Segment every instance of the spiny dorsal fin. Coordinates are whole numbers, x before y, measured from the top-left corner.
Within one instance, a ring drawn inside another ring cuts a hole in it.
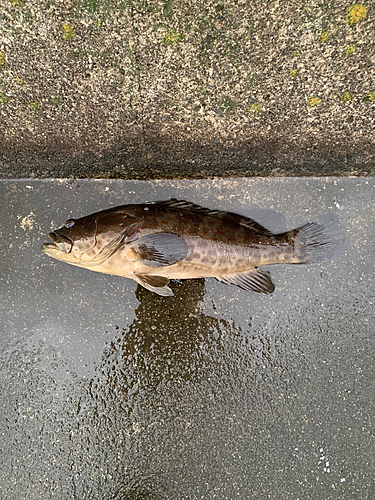
[[[273,292],[275,288],[269,273],[270,272],[257,269],[254,270],[245,274],[238,274],[216,277],[216,279],[226,284],[233,284],[244,290],[250,290],[259,293],[264,294],[268,294]]]
[[[173,199],[157,202],[151,202],[152,205],[162,206],[195,212],[200,214],[219,218],[227,222],[241,225],[249,228],[258,234],[267,235],[272,235],[272,233],[252,219],[238,214],[225,211],[209,209],[184,200]]]

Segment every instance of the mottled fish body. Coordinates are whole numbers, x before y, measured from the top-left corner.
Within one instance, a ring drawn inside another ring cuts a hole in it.
[[[278,234],[272,233],[251,219],[234,213],[207,209],[188,202],[173,199],[167,201],[119,206],[78,219],[70,219],[59,229],[49,234],[53,242],[42,246],[43,252],[57,259],[98,272],[117,275],[133,279],[146,288],[160,295],[174,295],[168,285],[170,279],[184,279],[214,277],[223,282],[261,293],[273,293],[274,286],[269,273],[257,268],[262,265],[287,263],[298,264],[330,260],[343,254],[344,235],[333,216],[326,216],[319,221],[312,221],[292,231]]]

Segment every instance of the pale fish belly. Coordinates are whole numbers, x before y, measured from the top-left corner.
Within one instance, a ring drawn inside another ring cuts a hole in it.
[[[184,259],[173,265],[157,267],[152,267],[136,261],[127,260],[128,248],[121,250],[113,255],[101,265],[91,268],[95,271],[134,279],[135,274],[155,275],[175,279],[204,278],[249,272],[256,267],[269,264],[292,263],[299,262],[295,255],[294,247],[290,246],[261,245],[252,247],[218,242],[197,237],[189,237],[187,241],[188,245],[188,253]]]

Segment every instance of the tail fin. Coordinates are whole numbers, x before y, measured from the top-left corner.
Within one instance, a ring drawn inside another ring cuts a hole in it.
[[[344,254],[345,246],[345,234],[344,229],[339,226],[337,217],[332,214],[327,214],[313,221],[310,221],[295,230],[297,233],[294,237],[295,249],[301,263],[310,263],[328,261],[338,258]]]

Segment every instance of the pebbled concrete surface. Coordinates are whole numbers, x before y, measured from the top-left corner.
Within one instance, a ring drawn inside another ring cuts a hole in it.
[[[0,308],[0,495],[3,500],[36,499],[166,500],[225,499],[335,500],[374,499],[374,369],[375,327],[374,301],[375,179],[330,179],[247,179],[200,181],[12,181],[0,182],[1,211]],[[304,266],[268,266],[277,289],[271,296],[262,296],[208,279],[172,284],[176,297],[164,299],[138,287],[133,281],[87,271],[55,261],[39,252],[48,232],[66,220],[120,204],[174,197],[187,199],[205,206],[235,211],[252,217],[275,232],[290,229],[328,211],[335,213],[347,231],[346,255],[335,262]]]
[[[252,175],[374,175],[374,105],[375,99],[374,4],[353,4],[341,0],[296,2],[292,0],[263,2],[259,0],[215,1],[76,0],[62,1],[0,0],[0,177],[121,177],[138,179]]]

